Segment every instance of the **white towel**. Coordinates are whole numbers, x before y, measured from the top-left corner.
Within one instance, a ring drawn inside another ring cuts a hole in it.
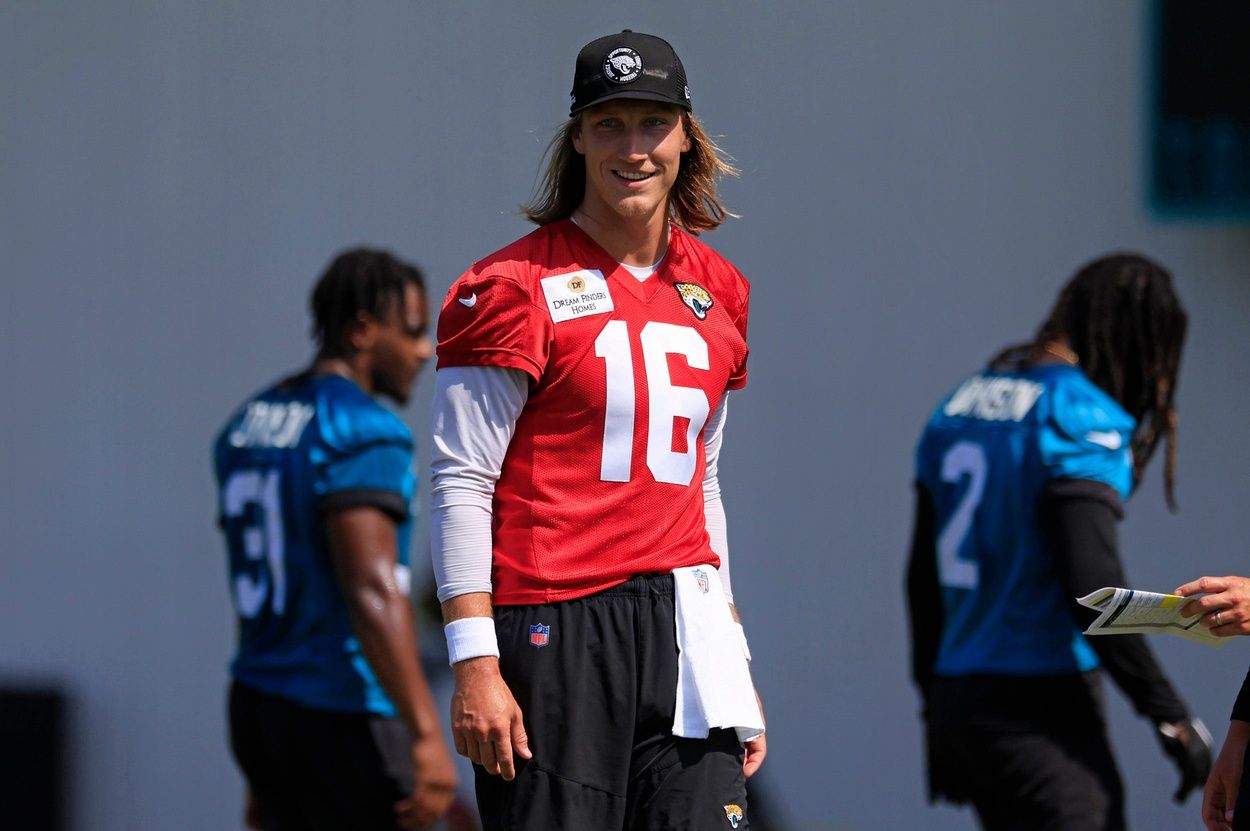
[[[684,737],[705,738],[711,728],[735,728],[740,741],[749,741],[764,732],[763,720],[751,678],[745,647],[724,596],[717,570],[708,564],[674,569],[676,631],[679,656],[676,702],[673,734]]]

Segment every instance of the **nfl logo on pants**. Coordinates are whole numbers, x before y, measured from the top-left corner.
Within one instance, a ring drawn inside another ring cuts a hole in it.
[[[537,648],[545,647],[549,642],[551,626],[539,623],[529,626],[529,644]]]

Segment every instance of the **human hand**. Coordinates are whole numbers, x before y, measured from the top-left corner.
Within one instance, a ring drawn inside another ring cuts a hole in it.
[[[743,770],[745,777],[749,778],[756,773],[762,764],[767,752],[765,734],[761,734],[755,738],[744,743],[745,751]]]
[[[743,769],[745,777],[750,778],[761,766],[767,753],[766,735],[762,733],[753,739],[744,743],[745,751]],[[757,702],[760,709],[761,719],[764,715],[762,701],[756,691]]]
[[[482,767],[489,773],[510,781],[516,777],[514,755],[527,760],[532,758],[520,708],[500,673],[497,658],[488,655],[461,661],[454,665],[456,684],[451,707],[451,724],[456,751]]]
[[[1233,811],[1237,800],[1247,744],[1250,739],[1250,723],[1232,720],[1222,748],[1204,788],[1202,808],[1202,818],[1207,831],[1232,831]]]
[[[1185,584],[1175,589],[1174,593],[1183,596],[1202,595],[1191,600],[1182,606],[1181,614],[1187,617],[1202,614],[1202,624],[1208,628],[1212,634],[1219,636],[1250,635],[1250,579],[1237,576],[1214,577],[1205,576],[1197,580]]]
[[[1212,740],[1208,730],[1200,719],[1190,717],[1176,722],[1164,722],[1156,725],[1158,737],[1162,748],[1178,769],[1180,776],[1178,788],[1173,797],[1177,803],[1183,803],[1191,790],[1202,787],[1206,782],[1212,766]]]
[[[449,752],[441,734],[436,733],[412,741],[411,754],[414,779],[414,791],[407,797],[395,804],[395,813],[398,824],[405,831],[416,831],[431,825],[447,812],[453,800],[458,779]]]

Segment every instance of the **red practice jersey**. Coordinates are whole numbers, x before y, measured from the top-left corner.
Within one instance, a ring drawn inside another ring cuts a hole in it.
[[[573,223],[566,220],[546,225],[475,265],[450,288],[438,321],[438,367],[497,366],[525,371],[533,380],[496,484],[493,507],[493,601],[499,605],[556,602],[593,594],[640,574],[704,563],[720,566],[705,529],[703,428],[725,392],[746,383],[748,282],[732,265],[682,230],[673,227],[667,253],[654,275],[641,283]]]

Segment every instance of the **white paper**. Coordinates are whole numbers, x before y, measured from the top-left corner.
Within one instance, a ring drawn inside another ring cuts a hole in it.
[[[1192,598],[1124,588],[1104,587],[1076,600],[1082,605],[1100,612],[1099,617],[1090,624],[1084,632],[1089,635],[1106,635],[1132,633],[1153,634],[1163,633],[1172,634],[1212,646],[1225,646],[1230,639],[1214,636],[1201,623],[1201,614],[1183,618],[1180,613],[1181,607]]]

